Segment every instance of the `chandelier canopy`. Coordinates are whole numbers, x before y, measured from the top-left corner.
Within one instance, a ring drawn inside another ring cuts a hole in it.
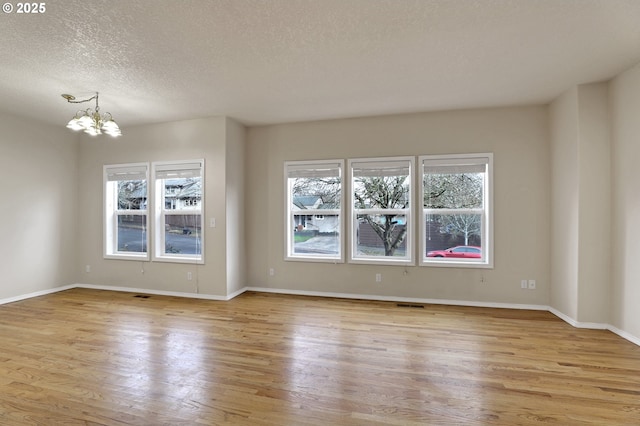
[[[105,133],[113,137],[121,136],[122,132],[109,111],[101,115],[98,100],[99,94],[97,91],[94,96],[83,100],[76,100],[75,96],[68,94],[60,95],[70,103],[83,103],[95,100],[95,109],[90,108],[78,111],[74,117],[69,122],[66,127],[75,131],[82,130],[90,135],[95,136]]]

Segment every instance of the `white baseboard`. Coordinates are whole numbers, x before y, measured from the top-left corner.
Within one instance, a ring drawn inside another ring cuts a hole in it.
[[[609,324],[602,323],[580,322],[551,307],[550,306],[549,311],[571,325],[577,328],[593,329],[604,330],[608,330],[629,341],[639,346],[640,346],[640,338],[637,337],[614,326]]]
[[[495,308],[519,309],[528,310],[548,310],[549,306],[537,305],[518,304],[502,303],[467,301],[440,299],[429,299],[392,296],[368,295],[344,293],[324,292],[297,290],[256,287],[246,287],[243,291],[252,291],[270,293],[286,294],[308,296],[369,300],[409,303],[450,305]]]
[[[75,285],[69,285],[65,286],[53,288],[25,294],[3,299],[0,299],[0,305],[6,304],[23,300],[41,296],[50,294],[74,288],[77,286]]]
[[[567,323],[577,328],[608,330],[640,347],[640,338],[611,325],[602,323],[580,322],[550,306],[521,304],[501,303],[439,299],[430,299],[358,294],[279,289],[259,287],[245,287],[227,296],[219,296],[195,293],[177,292],[136,288],[107,286],[77,283],[3,299],[0,299],[0,305],[76,288],[82,288],[111,291],[117,291],[189,298],[222,301],[228,301],[242,294],[247,291],[308,296],[367,300],[425,304],[431,304],[509,309],[540,310],[549,311]]]
[[[230,300],[242,294],[247,291],[247,287],[244,287],[228,295],[226,300]]]
[[[640,346],[640,338],[637,337],[629,333],[619,329],[618,328],[611,325],[609,325],[607,329],[621,337],[633,343],[638,346]]]
[[[577,328],[593,329],[604,330],[609,329],[609,325],[604,323],[580,322],[563,313],[552,307],[549,307],[549,311],[563,320],[568,323]]]
[[[126,292],[147,294],[169,296],[189,298],[222,301],[227,301],[238,295],[234,294],[229,296],[220,296],[196,293],[181,292],[157,290],[153,289],[133,288],[129,287],[107,286],[88,284],[83,284],[79,283],[72,286],[72,288],[83,288],[101,290]]]

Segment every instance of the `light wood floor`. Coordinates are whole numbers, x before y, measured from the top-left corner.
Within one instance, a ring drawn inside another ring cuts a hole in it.
[[[76,289],[0,306],[0,425],[204,425],[227,424],[256,425],[377,425],[549,424],[640,425],[640,348],[607,331],[575,329],[547,312],[426,305],[422,308],[398,307],[396,303],[344,300],[248,293],[228,302],[220,302],[157,296],[142,298],[130,293]]]

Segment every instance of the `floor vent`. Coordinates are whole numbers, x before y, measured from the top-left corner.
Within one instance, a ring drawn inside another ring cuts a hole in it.
[[[417,304],[399,303],[398,302],[397,307],[408,308],[420,308],[424,309],[424,305]]]
[[[139,298],[141,298],[146,299],[151,297],[148,295],[135,295],[134,297]]]

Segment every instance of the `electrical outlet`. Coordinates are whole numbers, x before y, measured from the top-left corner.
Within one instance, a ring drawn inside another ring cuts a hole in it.
[[[192,280],[193,276],[192,277],[192,272],[190,271],[188,272],[187,273],[187,280],[190,281]]]
[[[269,270],[269,274],[270,276],[274,276],[275,274],[275,270],[274,268],[270,268]]]
[[[380,273],[376,273],[375,278],[376,282],[381,282],[382,280],[382,275]]]
[[[536,281],[532,279],[528,280],[528,288],[531,290],[535,290],[536,288]]]
[[[85,267],[85,271],[86,273],[90,273],[91,271],[91,267],[90,265],[86,265]]]
[[[523,289],[527,289],[528,287],[527,281],[528,280],[525,279],[521,280],[521,288]]]

